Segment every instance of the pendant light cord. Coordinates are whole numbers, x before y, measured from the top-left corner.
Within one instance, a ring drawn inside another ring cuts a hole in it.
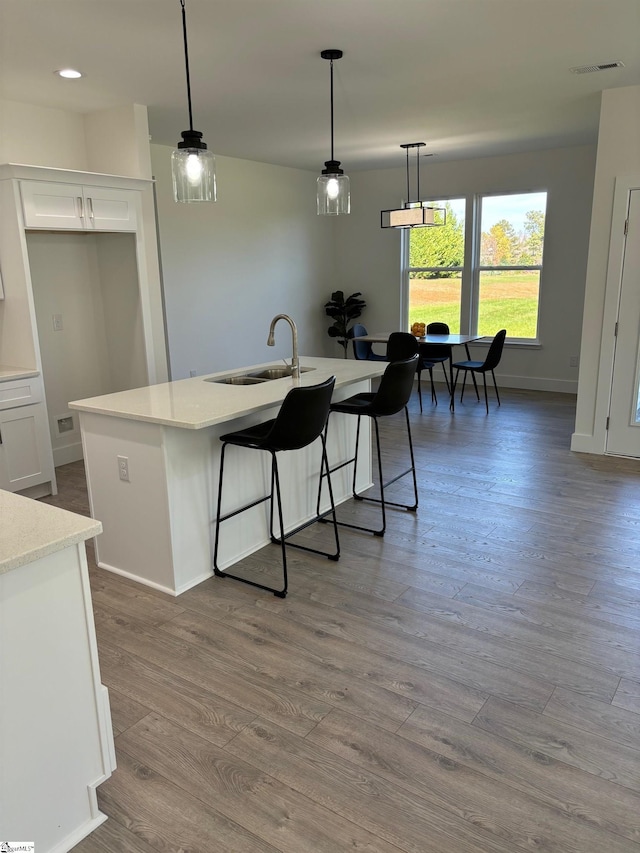
[[[183,34],[185,58],[186,79],[187,85],[188,106],[189,114],[189,122],[190,130],[193,131],[192,109],[191,98],[190,79],[189,64],[186,21],[185,0],[180,0],[182,12]]]
[[[334,62],[332,58],[330,61],[330,79],[331,83],[330,88],[330,99],[331,121],[331,161],[334,161],[334,91],[333,68]]]
[[[407,192],[406,199],[408,205],[411,201],[410,194],[409,167],[409,146],[406,149],[406,172],[407,188]]]

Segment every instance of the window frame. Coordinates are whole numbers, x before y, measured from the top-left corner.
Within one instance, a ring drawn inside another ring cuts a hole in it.
[[[483,271],[539,271],[539,280],[535,338],[513,337],[507,336],[506,343],[526,347],[540,347],[540,322],[543,293],[545,246],[547,235],[548,188],[501,190],[464,195],[457,194],[439,195],[437,199],[430,199],[427,203],[444,202],[454,199],[465,199],[464,262],[462,267],[409,267],[411,229],[406,229],[401,246],[402,258],[402,280],[403,284],[401,302],[402,315],[408,323],[410,304],[410,276],[412,272],[435,272],[444,269],[461,273],[460,329],[462,334],[477,334],[480,304],[480,278]],[[480,264],[482,229],[482,201],[486,198],[515,195],[535,195],[546,193],[545,226],[543,241],[542,263],[529,265],[492,266]],[[477,343],[490,343],[491,337],[478,338]]]

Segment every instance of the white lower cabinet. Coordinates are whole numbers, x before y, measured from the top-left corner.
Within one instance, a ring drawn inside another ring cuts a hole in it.
[[[55,476],[49,434],[48,419],[43,398],[42,377],[38,375],[0,382],[0,488],[12,492],[22,491],[44,484],[51,484],[51,491],[55,492]]]
[[[47,448],[48,426],[43,403],[36,404],[0,411],[0,488],[14,492],[21,491],[52,479],[52,473],[49,469]]]

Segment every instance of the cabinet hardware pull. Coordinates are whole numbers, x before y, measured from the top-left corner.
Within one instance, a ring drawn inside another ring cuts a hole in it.
[[[1,429],[0,431],[0,445],[2,445],[2,442],[3,444]]]
[[[88,197],[87,199],[89,211],[89,217],[92,221],[94,218],[93,202],[91,197]]]
[[[77,199],[78,203],[79,215],[80,218],[84,218],[84,212],[83,199],[80,195]]]

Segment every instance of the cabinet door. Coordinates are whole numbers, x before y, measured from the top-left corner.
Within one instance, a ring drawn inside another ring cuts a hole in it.
[[[48,471],[46,447],[45,442],[48,438],[48,427],[42,403],[0,411],[0,487],[13,492],[46,482],[52,479],[52,472]]]
[[[85,218],[86,226],[92,230],[109,231],[136,231],[136,212],[135,199],[137,194],[132,191],[86,186],[84,190]]]
[[[77,185],[61,184],[46,182],[21,181],[20,185],[21,191],[25,226],[29,228],[62,229],[85,230],[85,204],[82,187]]]
[[[21,181],[21,189],[25,227],[29,228],[108,231],[136,231],[137,222],[136,211],[136,191],[45,182]]]

